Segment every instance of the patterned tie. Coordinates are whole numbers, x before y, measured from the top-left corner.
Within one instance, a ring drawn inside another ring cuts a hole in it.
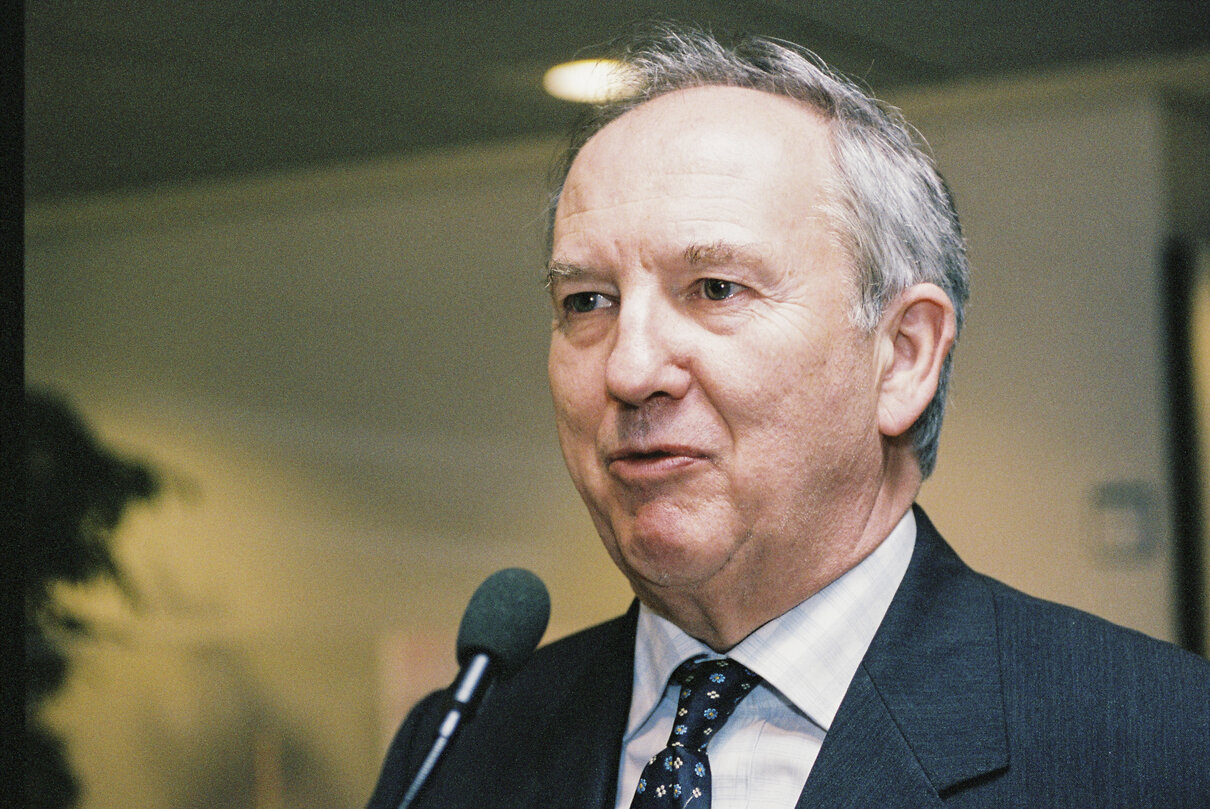
[[[711,738],[724,724],[740,701],[760,682],[760,677],[742,665],[730,659],[706,660],[698,658],[684,662],[670,678],[681,685],[678,708],[667,747],[651,758],[643,770],[630,809],[667,809],[683,807],[694,809],[709,809],[711,780],[706,748]]]

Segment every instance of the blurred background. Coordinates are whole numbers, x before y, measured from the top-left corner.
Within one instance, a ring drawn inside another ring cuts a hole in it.
[[[550,306],[541,287],[546,176],[579,107],[544,94],[542,72],[561,60],[594,55],[635,21],[659,16],[803,43],[902,109],[930,144],[954,190],[969,242],[975,285],[937,472],[920,499],[940,529],[970,564],[1025,590],[1203,650],[1206,525],[1210,335],[1210,10],[1199,0],[1048,0],[647,2],[356,0],[341,2],[27,0],[25,8],[25,333],[27,382],[77,443],[36,448],[30,463],[64,463],[75,494],[105,479],[104,508],[80,507],[78,524],[95,544],[86,574],[57,572],[39,603],[55,612],[47,629],[64,669],[42,696],[39,716],[62,744],[83,807],[358,808],[369,796],[389,735],[414,699],[453,677],[455,629],[469,595],[484,577],[501,566],[529,566],[549,584],[554,605],[549,640],[625,610],[630,592],[605,555],[565,473],[555,441],[544,368]]]

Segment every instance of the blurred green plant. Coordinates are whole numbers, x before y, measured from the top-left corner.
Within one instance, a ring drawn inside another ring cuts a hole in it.
[[[88,623],[62,605],[56,595],[60,584],[84,584],[102,580],[114,582],[133,604],[136,594],[113,556],[114,535],[130,503],[154,499],[161,487],[160,477],[145,464],[122,457],[101,445],[87,425],[63,399],[49,392],[26,391],[25,416],[26,438],[25,470],[27,477],[26,503],[25,600],[26,720],[25,757],[27,804],[28,809],[63,809],[76,805],[81,788],[69,764],[63,742],[41,720],[41,706],[64,686],[69,672],[68,642],[91,634]]]

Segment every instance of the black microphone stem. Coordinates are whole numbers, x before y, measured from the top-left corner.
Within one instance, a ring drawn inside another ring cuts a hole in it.
[[[453,688],[453,704],[439,727],[437,737],[397,809],[407,809],[420,791],[464,717],[474,706],[488,682],[487,676],[492,660],[486,653],[477,653],[468,661]]]
[[[493,573],[475,591],[463,616],[459,629],[456,652],[461,671],[451,687],[451,705],[439,727],[432,745],[397,809],[408,809],[427,780],[464,719],[468,721],[497,673],[517,670],[535,649],[546,628],[550,610],[549,596],[539,577],[524,569],[510,568]]]

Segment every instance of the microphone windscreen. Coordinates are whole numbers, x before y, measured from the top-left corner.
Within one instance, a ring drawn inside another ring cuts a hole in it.
[[[457,639],[457,658],[460,665],[465,665],[476,654],[482,652],[494,658],[507,670],[517,669],[534,650],[545,631],[549,617],[550,601],[546,587],[536,575],[526,569],[510,568],[493,573],[475,591],[462,618]]]

